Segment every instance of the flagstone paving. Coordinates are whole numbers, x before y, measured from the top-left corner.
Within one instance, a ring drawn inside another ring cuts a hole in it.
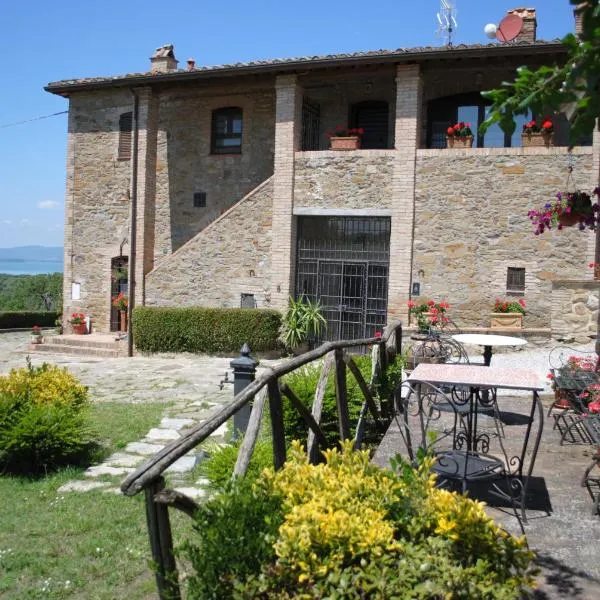
[[[28,355],[34,365],[49,362],[69,369],[90,391],[90,397],[93,402],[116,402],[133,404],[148,403],[165,403],[165,415],[159,424],[148,431],[145,437],[106,458],[101,464],[90,467],[84,473],[86,480],[69,481],[58,490],[62,492],[73,491],[84,492],[95,490],[118,493],[118,482],[166,445],[211,416],[233,398],[232,374],[229,364],[233,357],[217,357],[187,354],[166,354],[128,358],[74,357],[62,354],[37,354],[28,352],[29,332],[0,333],[0,374],[5,374],[12,368],[22,368]],[[199,462],[205,454],[199,447],[169,466],[166,472],[170,478],[170,484],[193,498],[204,496],[207,480],[200,478],[192,487],[185,477]],[[225,423],[209,437],[215,444],[224,444],[227,427]],[[229,371],[229,384],[219,385]],[[262,366],[270,365],[274,361],[261,361]]]

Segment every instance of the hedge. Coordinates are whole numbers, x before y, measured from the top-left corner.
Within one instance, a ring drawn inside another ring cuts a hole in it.
[[[162,308],[140,307],[133,310],[133,331],[136,348],[143,352],[238,353],[244,343],[248,343],[252,351],[257,352],[275,350],[278,346],[278,338],[281,321],[281,314],[275,310],[251,309],[204,308],[199,307],[185,308]]]
[[[4,312],[0,312],[0,329],[11,329],[32,327],[35,325],[42,327],[54,327],[56,319],[61,317],[62,313],[55,311],[8,311]]]

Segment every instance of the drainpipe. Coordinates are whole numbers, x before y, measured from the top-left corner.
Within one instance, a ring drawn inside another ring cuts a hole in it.
[[[131,186],[130,229],[130,242],[129,265],[128,269],[129,273],[129,299],[127,313],[128,320],[127,353],[128,357],[133,357],[133,338],[132,315],[135,304],[136,272],[136,243],[137,233],[136,229],[137,219],[137,190],[138,168],[138,131],[139,109],[139,98],[134,88],[132,88],[131,92],[133,96],[133,130],[132,153]]]

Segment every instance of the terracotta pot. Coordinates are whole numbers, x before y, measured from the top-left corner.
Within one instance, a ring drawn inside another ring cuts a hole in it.
[[[546,133],[538,132],[529,134],[523,133],[522,136],[522,147],[547,147],[554,146],[554,133]]]
[[[31,340],[31,344],[41,344],[43,340],[43,339],[42,335],[40,335],[32,334],[31,337],[30,342]]]
[[[79,324],[72,324],[72,330],[74,334],[82,335],[87,333],[86,323],[81,323]]]
[[[557,389],[555,392],[555,400],[553,405],[555,408],[568,409],[570,405],[568,398],[565,392]]]
[[[360,149],[361,145],[361,138],[358,136],[352,136],[342,137],[332,136],[330,139],[330,149],[335,150],[353,150]]]
[[[473,142],[473,136],[446,136],[447,146],[449,148],[472,148]]]
[[[564,214],[559,216],[559,222],[561,226],[565,227],[569,227],[578,224],[580,219],[578,214],[572,212],[568,214]]]
[[[127,331],[127,311],[119,311],[119,329],[122,333]]]
[[[516,312],[512,313],[491,313],[491,328],[508,329],[522,328],[523,324],[523,314]]]

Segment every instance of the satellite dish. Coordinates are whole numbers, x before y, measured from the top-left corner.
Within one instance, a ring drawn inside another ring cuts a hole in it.
[[[488,38],[492,39],[496,38],[496,35],[498,28],[494,23],[488,23],[484,28],[484,32]]]
[[[498,27],[496,33],[496,38],[501,42],[509,42],[515,39],[520,34],[523,27],[523,20],[516,15],[510,14],[503,18]]]

